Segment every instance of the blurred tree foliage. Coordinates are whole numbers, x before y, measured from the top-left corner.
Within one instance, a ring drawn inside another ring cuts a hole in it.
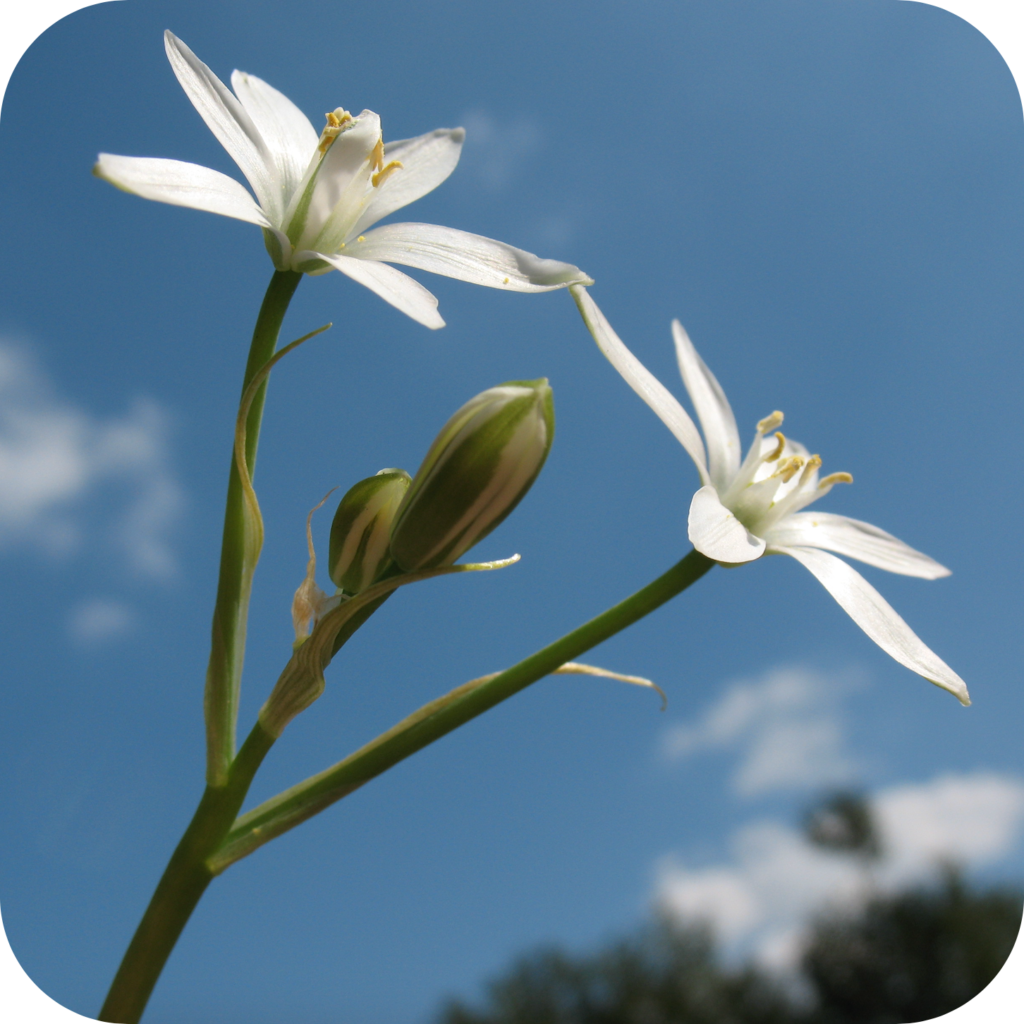
[[[791,1020],[788,1003],[776,986],[751,968],[731,973],[720,968],[708,933],[702,929],[682,929],[662,921],[592,956],[572,957],[556,949],[542,950],[519,961],[507,975],[489,984],[489,1007],[477,1012],[458,1002],[451,1003],[440,1016],[441,1024],[660,1024],[671,1022],[702,1024],[783,1024]]]
[[[1021,893],[1003,888],[978,893],[969,889],[955,870],[947,867],[941,886],[872,899],[858,915],[850,917],[834,916],[817,922],[804,958],[804,971],[816,996],[818,1010],[809,1018],[815,1024],[901,1024],[932,1019],[959,1007],[983,989],[999,971],[1010,952],[1021,926]]]
[[[883,851],[870,805],[863,795],[852,791],[841,791],[828,796],[805,814],[803,823],[804,833],[811,843],[823,849],[839,853],[853,853],[868,861],[881,859]]]
[[[458,1000],[450,1002],[437,1017],[438,1024],[900,1024],[928,1020],[961,1006],[986,986],[1006,961],[1020,930],[1024,894],[1012,889],[970,889],[956,869],[947,865],[936,885],[872,898],[855,913],[822,915],[811,927],[804,953],[800,986],[794,989],[753,966],[732,970],[722,965],[707,929],[661,920],[593,955],[570,955],[553,947],[520,958],[505,975],[489,983],[484,1007],[474,1008]],[[807,839],[821,848],[875,862],[884,855],[866,800],[854,793],[839,793],[828,798],[803,818]]]

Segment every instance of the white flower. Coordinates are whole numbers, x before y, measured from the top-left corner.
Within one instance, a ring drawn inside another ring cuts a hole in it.
[[[704,432],[704,441],[684,408],[626,347],[584,288],[574,285],[570,290],[591,333],[610,362],[680,441],[697,467],[702,485],[693,497],[689,511],[688,536],[696,549],[717,562],[733,566],[769,554],[787,554],[804,565],[873,641],[897,661],[969,705],[968,690],[963,680],[922,642],[874,588],[848,564],[828,552],[835,552],[892,572],[931,580],[950,574],[946,568],[873,525],[833,513],[800,511],[827,493],[837,483],[852,483],[849,473],[835,473],[818,480],[821,458],[779,433],[765,437],[783,423],[783,414],[777,411],[758,423],[753,443],[743,459],[736,421],[721,386],[701,359],[678,320],[672,326],[681,375]]]
[[[255,76],[235,71],[231,79],[234,95],[184,43],[167,31],[164,46],[176,77],[201,116],[249,181],[258,203],[240,183],[218,171],[182,161],[100,154],[93,173],[124,190],[146,198],[232,217],[260,226],[276,268],[315,274],[337,269],[427,327],[442,327],[436,299],[425,287],[387,263],[399,263],[477,284],[523,292],[547,291],[574,283],[593,283],[576,266],[539,257],[494,240],[438,225],[404,223],[368,230],[374,223],[430,192],[449,176],[458,162],[465,133],[462,129],[439,129],[416,138],[383,144],[379,115],[367,110],[354,117],[340,107],[327,115],[327,124],[321,134],[288,98]]]

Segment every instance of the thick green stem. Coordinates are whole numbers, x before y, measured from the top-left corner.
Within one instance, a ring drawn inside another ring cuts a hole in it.
[[[218,873],[260,846],[311,817],[391,767],[649,614],[703,576],[715,563],[694,549],[663,575],[628,598],[514,666],[476,686],[467,685],[415,713],[339,763],[271,799],[240,818],[209,863]]]
[[[218,789],[226,784],[235,749],[235,734],[253,568],[245,557],[245,521],[242,486],[235,462],[232,457],[227,495],[218,586],[211,632],[211,650],[204,698],[207,744],[207,784]],[[271,279],[255,326],[242,387],[243,394],[254,376],[274,354],[284,316],[302,275],[292,271],[276,271]],[[254,470],[266,389],[263,384],[252,403],[246,423],[245,455],[250,477]]]
[[[135,1024],[139,1021],[162,969],[190,916],[214,874],[206,864],[208,857],[222,842],[236,817],[258,767],[275,741],[257,722],[235,759],[224,787],[207,787],[193,818],[172,856],[120,965],[98,1019],[119,1024]]]

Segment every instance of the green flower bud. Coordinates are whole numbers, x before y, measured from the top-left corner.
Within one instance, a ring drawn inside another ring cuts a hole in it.
[[[374,476],[358,482],[341,499],[331,527],[329,554],[329,570],[332,581],[348,594],[358,594],[376,580],[391,563],[389,537],[393,521],[411,481],[409,474],[400,469],[384,469]]]
[[[552,392],[546,379],[534,381],[512,381],[478,394],[452,416],[429,450],[398,511],[391,534],[391,554],[397,564],[407,572],[450,564],[499,525],[521,500],[539,474],[553,441],[554,419]]]

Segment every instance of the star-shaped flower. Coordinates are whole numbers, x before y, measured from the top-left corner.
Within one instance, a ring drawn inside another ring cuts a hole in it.
[[[680,371],[704,433],[704,439],[680,403],[628,350],[584,288],[575,285],[570,289],[587,325],[605,356],[674,434],[695,463],[702,485],[691,500],[687,535],[696,549],[714,561],[733,566],[770,554],[788,554],[807,568],[872,640],[898,662],[969,704],[968,690],[962,679],[923,643],[879,593],[852,567],[831,551],[892,572],[931,580],[950,574],[948,569],[873,525],[833,513],[800,511],[830,491],[836,483],[852,483],[849,473],[833,473],[819,480],[820,457],[775,430],[784,420],[777,411],[757,424],[754,440],[744,459],[734,415],[723,391],[677,320],[672,325]]]
[[[276,268],[314,274],[338,269],[426,327],[442,327],[436,298],[418,282],[387,264],[396,263],[486,286],[524,292],[546,291],[576,283],[593,283],[575,265],[549,260],[488,238],[434,224],[400,223],[369,230],[374,223],[430,192],[449,176],[458,162],[465,133],[462,129],[439,129],[416,138],[384,144],[378,115],[368,110],[354,116],[340,107],[330,113],[321,134],[288,98],[258,78],[235,70],[232,75],[233,94],[183,42],[167,31],[164,46],[175,75],[200,115],[248,180],[257,200],[237,181],[211,168],[174,160],[100,154],[93,173],[124,190],[146,198],[224,215],[259,225]]]

